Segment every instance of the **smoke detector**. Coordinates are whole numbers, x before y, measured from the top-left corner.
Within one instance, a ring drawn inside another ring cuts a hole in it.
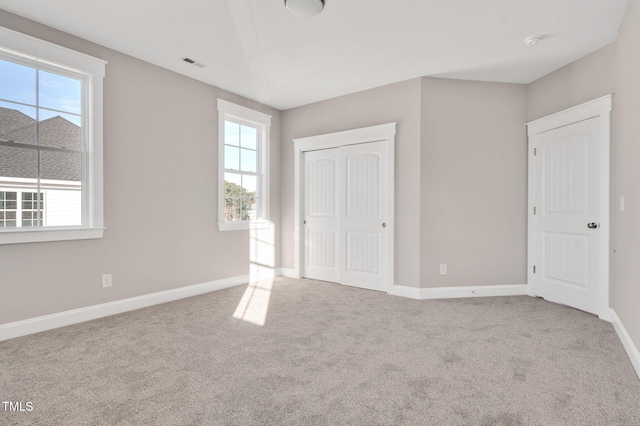
[[[312,17],[318,14],[323,10],[324,6],[324,0],[285,0],[285,7],[294,15],[298,17],[305,18]]]
[[[532,36],[525,39],[524,40],[525,45],[529,47],[535,46],[536,45],[542,40],[542,36],[538,35],[536,36]]]

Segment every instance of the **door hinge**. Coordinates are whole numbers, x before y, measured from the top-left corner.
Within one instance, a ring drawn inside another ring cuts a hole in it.
[[[534,206],[533,210],[533,214],[536,215],[537,208]]]
[[[534,264],[533,268],[533,272],[535,275],[536,271],[536,267]]]
[[[534,156],[537,156],[537,148],[534,148]]]

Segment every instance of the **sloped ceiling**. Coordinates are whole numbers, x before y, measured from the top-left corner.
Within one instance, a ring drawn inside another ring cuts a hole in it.
[[[295,17],[284,8],[284,0],[29,0],[0,0],[0,8],[282,110],[420,76],[431,76],[501,82],[528,83],[614,41],[628,0],[327,0],[324,11],[316,17],[305,19]],[[543,35],[542,43],[533,47],[526,47],[522,40],[533,35]],[[189,57],[205,65],[203,69],[185,63],[182,57]]]

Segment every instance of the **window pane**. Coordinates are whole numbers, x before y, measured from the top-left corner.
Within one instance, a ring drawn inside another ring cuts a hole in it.
[[[82,177],[82,154],[74,153],[53,152],[47,151],[41,151],[40,172],[41,179],[47,180],[66,181],[71,181],[79,187]]]
[[[255,176],[247,175],[243,175],[242,178],[242,186],[245,192],[254,196],[256,195],[257,187],[257,177]]]
[[[225,158],[224,167],[225,169],[238,170],[240,169],[240,149],[232,146],[225,146]]]
[[[13,101],[35,105],[36,101],[36,69],[4,60],[0,60],[0,98]]]
[[[253,220],[257,219],[257,198],[252,197],[250,198],[243,199],[244,213],[244,220]]]
[[[77,226],[82,225],[82,184],[81,180],[82,168],[82,159],[81,154],[41,151],[41,173],[44,196],[44,204],[43,215],[45,219],[44,226]],[[53,183],[57,184],[55,188],[47,187]]]
[[[5,140],[23,143],[36,144],[36,108],[4,102],[0,102],[0,140]]]
[[[248,148],[253,150],[257,150],[257,129],[252,127],[245,126],[241,126],[241,147]]]
[[[227,200],[236,200],[231,204],[225,203],[225,220],[238,220],[239,214],[239,200],[242,196],[241,175],[237,174],[227,173],[225,175],[225,191],[224,195]]]
[[[37,168],[37,151],[34,149],[16,148],[12,147],[0,146],[0,181],[2,177],[21,178],[28,179],[27,183],[32,183],[34,188],[36,188]],[[16,200],[15,196],[15,192],[6,194],[6,200],[11,199]],[[0,190],[4,190],[1,186]]]
[[[0,228],[11,227],[16,227],[17,223],[16,218],[16,212],[15,210],[13,211],[0,211]]]
[[[225,221],[231,221],[255,219],[257,216],[256,194],[257,186],[257,177],[253,176],[236,173],[225,173]]]
[[[241,205],[240,216],[240,220],[248,220],[250,219],[248,205],[247,200],[243,199],[242,200]]]
[[[17,210],[17,202],[16,200],[17,196],[17,192],[10,192],[0,191],[0,210],[13,210]],[[3,211],[2,214],[5,215],[5,212]],[[15,219],[15,211],[13,214]],[[11,218],[8,215],[7,218]],[[6,214],[9,214],[8,211]]]
[[[64,114],[43,109],[39,109],[39,115],[38,132],[39,144],[49,146],[78,150],[82,150],[81,137],[82,133],[81,128],[81,117],[69,114]]]
[[[253,150],[241,149],[241,170],[248,172],[257,172],[257,152]]]
[[[235,221],[240,220],[240,213],[241,199],[239,198],[225,197],[225,201],[224,210],[225,221]]]
[[[242,185],[242,175],[237,173],[226,173],[224,174],[224,178],[225,184],[230,183],[235,185],[239,187]]]
[[[230,145],[239,146],[240,125],[236,123],[229,121],[225,121],[225,137],[224,144]]]
[[[79,80],[40,70],[39,75],[39,106],[79,114],[81,113],[82,105],[82,82]]]

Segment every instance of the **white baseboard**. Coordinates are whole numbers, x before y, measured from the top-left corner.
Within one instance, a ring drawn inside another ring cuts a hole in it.
[[[416,299],[436,299],[457,298],[480,297],[512,296],[521,295],[527,295],[527,284],[518,284],[516,285],[502,285],[480,286],[448,287],[426,288],[417,288],[398,285],[394,286],[394,295]]]
[[[611,311],[611,321],[627,353],[632,363],[639,378],[640,378],[640,352],[637,347],[634,343],[620,319],[616,313],[612,308]]]
[[[228,288],[248,283],[250,279],[249,274],[175,289],[154,293],[106,303],[62,312],[0,325],[0,341],[87,321],[121,313],[181,299]]]
[[[415,299],[421,299],[421,292],[420,294],[421,289],[420,288],[404,286],[400,285],[394,285],[392,294],[396,296]]]
[[[295,273],[295,269],[285,268],[277,268],[275,273],[279,276],[282,276],[290,278],[298,278]]]

